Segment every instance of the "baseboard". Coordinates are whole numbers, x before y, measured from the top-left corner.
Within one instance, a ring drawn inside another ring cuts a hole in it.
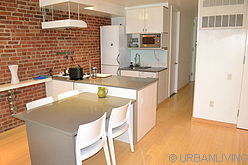
[[[231,128],[237,128],[237,125],[235,124],[228,123],[216,121],[204,119],[200,118],[192,117],[191,121],[194,122],[204,123],[209,124],[221,126]]]

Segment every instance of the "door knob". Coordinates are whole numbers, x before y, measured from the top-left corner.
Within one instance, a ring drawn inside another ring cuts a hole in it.
[[[177,62],[173,63],[177,65],[178,63]]]

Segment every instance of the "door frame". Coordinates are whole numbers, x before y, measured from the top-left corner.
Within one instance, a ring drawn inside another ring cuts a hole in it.
[[[171,5],[170,10],[170,40],[169,57],[168,63],[169,65],[169,79],[168,92],[169,96],[170,96],[177,93],[178,91],[178,86],[179,64],[179,58],[180,40],[180,26],[181,14],[180,10],[175,7],[176,6]],[[172,74],[171,76],[172,64],[172,56],[171,52],[172,48],[172,31],[173,11],[176,11],[177,13],[177,25],[176,32],[177,30],[176,52],[177,66],[175,69],[175,83],[174,85],[175,89],[174,89],[172,94],[171,92],[171,82]]]
[[[244,56],[243,63],[243,70],[242,77],[241,88],[239,100],[239,107],[237,117],[237,128],[241,129],[248,130],[248,126],[247,115],[248,117],[247,108],[248,103],[247,105],[248,93],[247,95],[248,87],[247,83],[248,81],[248,64],[247,60],[248,54],[248,44],[247,46],[248,40],[248,29],[246,29],[246,38],[245,45],[246,43]],[[248,21],[248,18],[247,19]]]
[[[194,22],[193,37],[193,45],[192,50],[193,48],[192,53],[192,61],[191,72],[190,81],[195,81],[195,75],[196,63],[197,47],[197,35],[198,29],[197,31],[198,25],[198,17],[196,17],[194,18]]]

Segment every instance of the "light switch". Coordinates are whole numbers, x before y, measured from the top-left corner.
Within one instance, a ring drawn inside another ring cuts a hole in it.
[[[210,107],[214,107],[214,101],[210,101],[209,105]]]

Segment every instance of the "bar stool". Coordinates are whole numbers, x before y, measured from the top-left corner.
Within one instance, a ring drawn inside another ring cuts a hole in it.
[[[27,111],[28,111],[35,108],[48,104],[53,102],[53,98],[51,97],[47,97],[45,98],[44,98],[37,100],[31,102],[26,104],[26,107]]]
[[[113,139],[121,135],[127,131],[128,131],[130,147],[131,147],[131,152],[134,152],[133,136],[133,132],[130,126],[131,122],[130,115],[130,110],[131,100],[129,103],[121,107],[116,108],[112,109],[111,115],[109,121],[107,133],[111,156],[113,165],[116,165],[115,153],[114,148]]]
[[[103,116],[95,121],[85,124],[79,126],[78,132],[76,138],[76,144],[75,149],[77,165],[82,165],[82,161],[90,157],[98,152],[103,148],[104,148],[105,158],[106,156],[107,165],[111,165],[106,136],[105,128],[106,118],[106,112]]]
[[[65,92],[58,95],[58,100],[61,100],[69,97],[74,96],[79,94],[79,91],[77,90],[72,90],[74,91]]]

